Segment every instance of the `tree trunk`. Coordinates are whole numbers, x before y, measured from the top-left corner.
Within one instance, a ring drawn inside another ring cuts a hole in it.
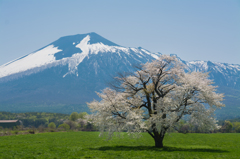
[[[162,148],[163,146],[163,138],[165,137],[161,137],[160,134],[158,138],[156,137],[154,138],[155,142],[155,147]]]
[[[165,130],[163,130],[159,133],[155,130],[154,132],[153,130],[154,135],[155,147],[162,148],[163,148],[163,141],[165,134]]]
[[[156,140],[155,138],[155,147],[159,148],[163,148],[163,142],[162,141],[164,140]]]

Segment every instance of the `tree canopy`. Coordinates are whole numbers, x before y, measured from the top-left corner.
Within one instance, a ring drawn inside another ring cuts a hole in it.
[[[75,121],[79,118],[79,114],[76,112],[72,112],[74,113],[71,113],[70,117],[69,117],[71,121]]]
[[[216,127],[216,121],[213,114],[215,109],[224,106],[221,102],[223,99],[223,94],[216,93],[216,86],[213,86],[213,81],[208,78],[208,73],[196,72],[186,72],[185,65],[174,56],[163,55],[156,60],[142,65],[136,68],[136,72],[132,73],[124,73],[115,78],[117,82],[115,83],[113,88],[106,88],[100,93],[97,94],[101,98],[101,102],[95,100],[87,104],[93,113],[92,118],[95,123],[99,126],[101,132],[108,132],[110,138],[114,132],[126,131],[131,134],[138,134],[143,131],[147,132],[151,135],[155,142],[155,147],[163,147],[163,140],[166,132],[169,128],[174,127],[179,120],[185,116],[189,117],[189,122],[212,129]]]

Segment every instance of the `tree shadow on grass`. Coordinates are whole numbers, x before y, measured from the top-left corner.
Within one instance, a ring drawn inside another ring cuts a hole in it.
[[[105,146],[101,147],[95,148],[90,148],[90,150],[94,150],[105,151],[109,150],[112,151],[145,151],[143,150],[152,151],[159,151],[170,152],[177,151],[194,152],[205,152],[222,153],[230,152],[228,151],[219,149],[209,148],[183,148],[175,147],[165,146],[162,148],[158,148],[151,146]]]

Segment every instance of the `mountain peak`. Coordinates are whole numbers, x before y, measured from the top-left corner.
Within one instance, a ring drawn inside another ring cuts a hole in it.
[[[58,60],[66,57],[70,57],[74,54],[77,53],[81,53],[82,51],[80,48],[76,47],[76,46],[80,44],[82,40],[86,38],[88,35],[90,40],[87,43],[91,45],[92,44],[103,44],[109,46],[120,46],[110,41],[94,32],[89,32],[91,33],[81,34],[71,35],[62,37],[48,45],[53,45],[62,51],[54,55],[57,61]]]
[[[71,35],[62,37],[50,44],[50,45],[53,44],[55,46],[59,46],[68,45],[69,43],[74,45],[73,43],[77,44],[81,42],[81,40],[83,40],[86,36],[90,36],[90,39],[89,44],[101,43],[105,45],[112,46],[119,46],[119,45],[110,41],[105,38],[94,32],[89,32],[91,33],[81,34]]]

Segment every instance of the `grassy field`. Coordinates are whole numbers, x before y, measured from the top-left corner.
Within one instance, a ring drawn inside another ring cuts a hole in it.
[[[56,132],[52,133],[47,133],[11,136],[4,136],[0,137],[0,158],[6,159],[28,158],[30,159],[35,158],[98,158],[169,158],[183,159],[188,158],[194,159],[207,158],[209,159],[214,158],[240,159],[240,133],[236,134],[232,133],[218,134],[182,134],[174,133],[166,136],[164,140],[164,148],[160,149],[153,147],[154,143],[152,138],[147,134],[144,133],[142,138],[136,139],[131,139],[125,133],[123,138],[117,138],[115,137],[111,140],[107,141],[103,138],[98,138],[99,132]]]

